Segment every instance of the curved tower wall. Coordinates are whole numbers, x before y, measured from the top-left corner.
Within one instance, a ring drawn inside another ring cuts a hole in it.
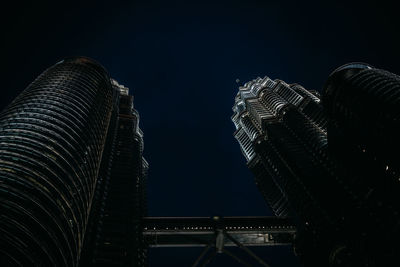
[[[352,146],[355,152],[362,153],[371,158],[382,169],[386,170],[387,175],[392,176],[390,179],[397,180],[400,178],[400,158],[398,154],[400,147],[400,77],[390,72],[359,63],[360,64],[349,64],[342,67],[332,73],[325,85],[324,100],[324,108],[330,119],[328,141],[335,144],[334,148],[338,152],[345,150],[347,146]]]
[[[257,78],[241,87],[235,99],[233,121],[236,127],[235,136],[260,189],[266,200],[277,216],[291,216],[298,229],[295,250],[306,266],[398,266],[398,258],[400,230],[400,207],[398,196],[400,191],[399,160],[400,80],[397,75],[365,65],[357,63],[344,66],[335,71],[327,81],[322,102],[316,94],[312,94],[297,84],[287,84],[283,81]]]
[[[42,74],[7,107],[0,115],[0,211],[1,259],[7,263],[28,266],[38,265],[43,266],[77,266],[87,223],[93,195],[112,109],[113,91],[108,74],[100,65],[86,58],[73,58],[61,62],[51,67]]]

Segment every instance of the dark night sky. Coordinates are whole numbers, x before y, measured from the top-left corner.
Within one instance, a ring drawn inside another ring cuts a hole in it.
[[[4,14],[1,19],[2,47],[1,79],[2,83],[0,105],[1,110],[38,75],[48,67],[67,56],[82,55],[92,57],[104,65],[112,77],[130,88],[141,116],[140,124],[145,136],[145,156],[150,164],[148,183],[148,200],[149,216],[271,215],[255,186],[252,176],[245,166],[245,161],[233,136],[234,127],[230,120],[233,101],[238,88],[235,80],[239,79],[243,83],[258,76],[267,76],[301,84],[307,88],[320,90],[329,73],[342,64],[353,61],[362,61],[400,74],[398,28],[400,24],[395,8],[380,1],[378,5],[364,1],[348,3],[321,1],[314,3],[299,1],[239,1],[200,3],[189,2],[146,1],[63,3],[56,1],[50,3],[31,1],[27,3],[16,2],[9,8],[2,8]],[[150,253],[150,266],[190,266],[201,252],[197,249],[153,249]],[[288,248],[256,249],[256,252],[274,266],[299,266]],[[236,266],[227,256],[220,256],[209,266]]]

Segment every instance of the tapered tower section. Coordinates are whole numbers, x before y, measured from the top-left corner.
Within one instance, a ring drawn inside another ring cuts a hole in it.
[[[322,102],[317,93],[312,93],[297,84],[287,84],[280,80],[272,80],[267,77],[256,79],[241,86],[235,100],[233,120],[236,127],[235,136],[247,161],[248,166],[254,174],[258,187],[269,205],[277,216],[287,216],[292,217],[298,229],[295,247],[305,266],[399,266],[398,258],[400,231],[400,205],[398,199],[400,191],[399,159],[400,79],[397,75],[360,63],[350,63],[339,68],[331,74],[325,86]]]
[[[114,91],[107,73],[98,63],[86,58],[71,58],[63,61],[51,67],[42,74],[0,114],[0,234],[0,252],[2,264],[6,265],[39,266],[77,266],[88,220],[111,115]]]
[[[98,267],[119,266],[147,266],[147,249],[143,239],[142,230],[142,217],[146,215],[146,181],[148,164],[142,155],[144,146],[143,133],[139,127],[139,113],[134,109],[133,96],[128,94],[129,89],[112,79],[112,85],[117,94],[113,110],[98,181],[89,223],[88,232],[85,238],[85,244],[82,254],[80,266],[94,266]]]

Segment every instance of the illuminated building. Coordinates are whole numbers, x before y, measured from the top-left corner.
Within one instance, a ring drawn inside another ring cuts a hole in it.
[[[294,248],[306,266],[397,266],[399,262],[396,255],[399,246],[396,241],[399,236],[400,224],[398,196],[400,192],[399,183],[399,157],[395,154],[399,150],[400,78],[394,74],[359,63],[353,63],[341,67],[333,72],[326,83],[322,103],[318,94],[307,91],[301,86],[267,78],[258,78],[241,86],[235,100],[233,120],[236,127],[235,136],[247,161],[247,165],[253,173],[257,184],[266,201],[277,216],[287,216],[292,217],[297,227],[298,233]]]
[[[82,251],[84,266],[91,264],[109,266],[120,266],[135,261],[135,265],[145,264],[144,249],[141,242],[140,219],[145,212],[144,199],[144,181],[148,165],[142,157],[143,143],[142,134],[138,126],[138,114],[133,108],[132,97],[128,95],[126,88],[111,80],[104,68],[91,59],[78,57],[64,60],[46,70],[0,114],[0,189],[1,215],[0,226],[1,238],[0,257],[2,265],[45,266],[77,266],[80,260]]]

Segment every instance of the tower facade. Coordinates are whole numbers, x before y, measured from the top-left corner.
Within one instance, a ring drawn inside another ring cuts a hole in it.
[[[266,201],[277,216],[288,216],[293,218],[297,227],[298,233],[295,249],[305,266],[393,266],[391,262],[397,262],[395,251],[399,249],[395,241],[398,237],[400,221],[398,217],[399,207],[395,200],[400,191],[398,178],[392,175],[397,173],[398,159],[393,152],[400,147],[393,134],[397,134],[399,107],[397,98],[391,98],[399,94],[399,77],[384,71],[375,69],[365,64],[349,64],[338,69],[331,75],[326,84],[322,103],[318,93],[308,91],[298,84],[287,84],[280,80],[272,80],[267,77],[256,79],[241,86],[235,100],[233,120],[236,127],[235,136],[247,161],[247,165],[253,173],[257,184]]]
[[[114,164],[114,151],[123,153],[117,143],[121,100],[124,94],[123,90],[111,80],[105,69],[95,61],[85,58],[79,57],[64,60],[46,70],[0,114],[0,213],[1,217],[0,224],[1,239],[0,254],[2,266],[22,265],[27,266],[77,266],[81,258],[81,252],[86,250],[83,246],[97,245],[93,236],[102,223],[101,218],[105,217],[104,201],[110,193],[113,178],[124,176],[119,174],[112,175],[114,168],[127,173],[132,167],[138,170],[129,178],[125,175],[126,180],[142,183],[144,171],[143,165],[142,148],[126,147],[138,159],[128,166]],[[131,140],[137,139],[138,147],[143,147],[137,120],[133,119]],[[128,223],[134,228],[135,220],[123,221],[115,219],[120,224]],[[120,202],[115,200],[115,209],[119,209]],[[140,205],[135,197],[129,201]],[[127,108],[126,112],[134,114],[132,109]],[[92,218],[96,217],[100,219],[96,224]],[[130,212],[140,212],[141,208]],[[131,159],[122,158],[120,162]],[[108,205],[114,205],[111,200]]]
[[[112,79],[112,85],[118,95],[115,104],[105,149],[106,153],[103,157],[101,171],[94,201],[94,207],[91,212],[90,231],[87,235],[81,261],[81,266],[145,266],[147,262],[147,253],[142,234],[142,219],[146,214],[145,186],[147,177],[148,164],[142,155],[144,146],[143,141],[143,133],[139,127],[139,113],[134,109],[133,96],[128,95],[129,89]]]

